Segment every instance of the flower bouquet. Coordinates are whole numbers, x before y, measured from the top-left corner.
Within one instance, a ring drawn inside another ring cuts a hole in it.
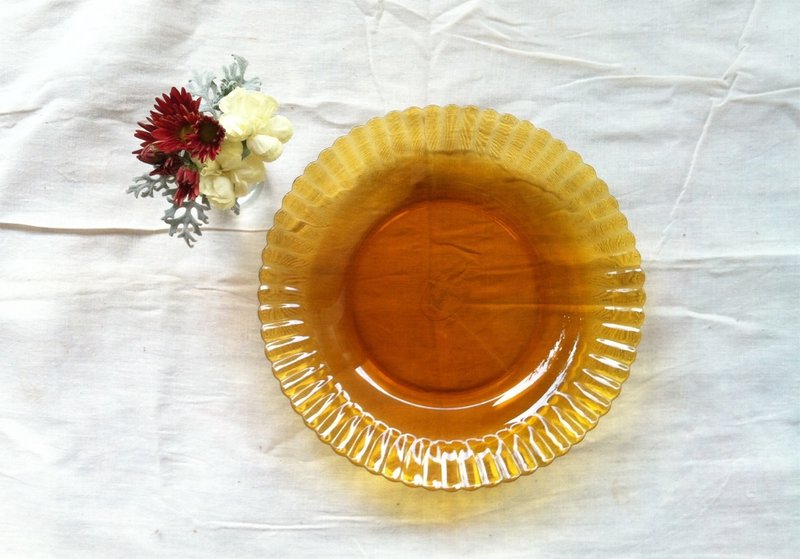
[[[260,91],[259,78],[248,79],[244,76],[248,63],[243,57],[233,55],[234,62],[223,70],[224,77],[220,78],[209,74],[197,76],[189,83],[189,90],[175,87],[155,100],[155,105],[146,121],[140,122],[134,136],[141,141],[141,148],[133,152],[139,160],[153,167],[150,173],[137,177],[127,191],[138,197],[153,197],[157,191],[167,198],[170,204],[162,219],[170,226],[169,234],[183,238],[190,248],[201,234],[201,226],[208,223],[207,211],[212,207],[239,213],[238,199],[246,195],[265,178],[265,164],[275,160],[283,153],[283,145],[292,137],[292,125],[286,117],[275,114],[278,104],[272,97]]]

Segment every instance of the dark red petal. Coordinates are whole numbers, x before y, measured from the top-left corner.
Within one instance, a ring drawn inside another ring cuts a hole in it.
[[[187,193],[182,189],[180,187],[175,193],[173,199],[173,205],[178,206],[182,206]]]
[[[187,148],[192,156],[202,161],[215,158],[218,154],[225,136],[225,130],[214,117],[207,115],[200,115],[193,124],[191,131],[185,137]]]

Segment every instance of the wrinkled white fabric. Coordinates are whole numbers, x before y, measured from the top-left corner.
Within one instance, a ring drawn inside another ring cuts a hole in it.
[[[134,2],[32,0],[5,4],[0,54],[0,557],[468,557],[793,557],[800,542],[799,388],[800,200],[800,12],[792,0],[606,3],[461,0]],[[619,399],[584,443],[533,476],[490,490],[451,495],[412,490],[358,470],[318,441],[291,410],[263,357],[256,311],[257,272],[266,229],[295,176],[340,134],[374,116],[409,105],[478,104],[528,119],[566,141],[607,180],[638,239],[647,275],[647,320],[639,357]],[[135,121],[145,118],[155,96],[190,79],[193,70],[212,70],[230,62],[229,53],[243,54],[296,130],[280,159],[268,166],[266,189],[236,217],[216,211],[193,250],[165,234],[163,200],[136,200],[124,192],[131,179],[147,169],[133,157]]]

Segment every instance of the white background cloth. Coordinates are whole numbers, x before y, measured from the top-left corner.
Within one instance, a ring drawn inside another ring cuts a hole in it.
[[[497,556],[502,557],[796,557],[800,536],[799,338],[800,248],[800,10],[795,0],[623,2],[444,0],[334,0],[326,2],[15,0],[3,4],[0,84],[0,557],[27,557]],[[446,103],[477,104],[528,119],[566,141],[608,182],[639,241],[647,277],[647,320],[639,358],[610,414],[569,454],[529,477],[492,489],[451,494],[413,490],[359,470],[324,446],[291,410],[262,355],[256,297],[261,248],[279,202],[308,162],[349,128],[392,109]],[[217,70],[233,53],[244,55],[297,130],[281,159],[269,166],[266,191],[237,217],[217,212],[194,250],[164,232],[164,199],[136,200],[124,190],[147,167],[135,160],[133,131],[160,93],[191,78],[193,70]]]

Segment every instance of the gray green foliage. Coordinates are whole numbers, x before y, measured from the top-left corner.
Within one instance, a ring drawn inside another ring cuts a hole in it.
[[[163,195],[168,195],[170,187],[174,184],[175,178],[171,176],[160,176],[142,175],[134,178],[134,184],[127,189],[127,193],[132,193],[136,198],[143,197],[149,197],[153,198],[155,192],[162,192]]]
[[[209,219],[206,213],[210,208],[204,196],[194,200],[185,200],[180,207],[172,205],[166,210],[162,220],[166,222],[170,227],[169,232],[170,236],[174,236],[176,232],[179,238],[183,238],[187,245],[191,248],[193,243],[197,241],[197,237],[202,236],[201,226],[208,223]]]
[[[158,192],[169,199],[171,204],[162,218],[170,227],[169,232],[170,236],[177,234],[178,238],[183,238],[188,246],[192,247],[198,237],[202,235],[201,226],[208,223],[209,219],[206,213],[211,208],[204,195],[201,200],[185,200],[181,206],[174,206],[174,196],[177,191],[174,176],[158,176],[142,175],[134,179],[134,184],[128,187],[127,192],[134,194],[135,198],[154,197],[154,193]]]
[[[195,75],[194,79],[189,82],[188,89],[194,95],[203,99],[199,110],[213,113],[215,117],[219,117],[219,101],[237,87],[253,90],[259,90],[262,82],[257,78],[248,79],[244,76],[249,63],[242,57],[233,53],[234,62],[227,66],[223,67],[223,77],[219,78],[208,72]]]

